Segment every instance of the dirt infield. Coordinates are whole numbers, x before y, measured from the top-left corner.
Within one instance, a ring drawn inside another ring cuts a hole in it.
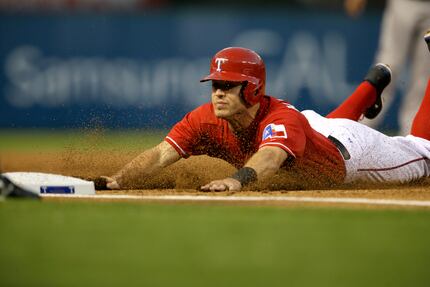
[[[92,178],[101,175],[111,175],[139,153],[135,151],[124,152],[114,151],[86,151],[65,150],[55,152],[51,151],[29,152],[0,152],[0,167],[3,172],[22,171],[32,171],[54,173],[88,178]],[[205,193],[198,191],[198,187],[211,180],[225,177],[234,172],[235,168],[223,161],[203,156],[198,156],[186,160],[182,160],[149,179],[137,183],[133,183],[128,190],[98,192],[102,194],[134,194],[157,195],[189,195],[202,194],[215,196],[240,194],[231,192]],[[430,180],[410,185],[392,186],[394,185],[380,186],[343,186],[332,189],[310,189],[289,179],[287,175],[282,174],[266,182],[250,186],[240,192],[241,196],[288,196],[362,198],[387,199],[430,200]]]

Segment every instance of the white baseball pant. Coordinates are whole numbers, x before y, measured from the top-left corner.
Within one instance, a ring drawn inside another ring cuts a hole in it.
[[[345,159],[346,173],[345,183],[360,181],[377,183],[378,182],[403,183],[410,182],[430,175],[430,141],[410,135],[404,137],[400,136],[390,137],[360,123],[347,119],[328,119],[311,110],[307,110],[302,112],[308,120],[312,128],[327,137],[333,137],[343,144],[350,156],[350,159]]]

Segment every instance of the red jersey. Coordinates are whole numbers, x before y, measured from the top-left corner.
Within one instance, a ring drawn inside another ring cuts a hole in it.
[[[261,102],[259,110],[251,125],[244,131],[236,133],[231,130],[226,120],[216,117],[211,103],[204,104],[189,113],[179,122],[174,126],[165,139],[184,159],[192,155],[206,155],[223,159],[238,168],[242,167],[259,148],[266,146],[275,146],[281,148],[290,155],[281,167],[288,170],[297,175],[299,179],[307,179],[316,183],[341,183],[345,176],[345,166],[343,158],[333,143],[321,134],[312,129],[304,115],[287,102],[271,97],[265,96]]]

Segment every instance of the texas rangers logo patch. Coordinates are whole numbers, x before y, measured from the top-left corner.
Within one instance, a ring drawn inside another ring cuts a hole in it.
[[[275,124],[270,124],[266,126],[264,130],[262,139],[263,141],[270,138],[287,138],[287,133],[284,125],[282,124],[277,125]]]

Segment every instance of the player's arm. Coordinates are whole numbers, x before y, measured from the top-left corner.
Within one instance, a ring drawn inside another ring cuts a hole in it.
[[[285,161],[288,158],[289,154],[281,148],[273,146],[265,146],[258,150],[248,161],[245,166],[254,169],[259,179],[265,178],[273,175],[279,170],[281,166]]]
[[[134,159],[112,177],[103,177],[107,182],[106,187],[110,189],[117,189],[127,187],[127,183],[132,183],[151,175],[172,164],[177,161],[182,157],[187,158],[192,154],[194,143],[199,140],[200,120],[207,113],[211,106],[207,104],[199,107],[184,116],[185,117],[173,127],[166,137],[165,140],[153,148],[142,153]]]
[[[272,146],[266,146],[259,149],[248,161],[243,168],[239,169],[235,174],[227,178],[213,181],[201,187],[202,190],[209,191],[222,191],[227,190],[236,191],[241,189],[243,185],[253,181],[274,175],[280,168],[289,155],[286,151],[278,147]]]
[[[156,146],[143,152],[126,165],[117,173],[111,177],[105,177],[107,181],[107,188],[112,189],[118,189],[125,186],[127,182],[134,182],[140,178],[144,178],[172,164],[180,159],[181,157],[175,149],[167,142],[164,141]]]

